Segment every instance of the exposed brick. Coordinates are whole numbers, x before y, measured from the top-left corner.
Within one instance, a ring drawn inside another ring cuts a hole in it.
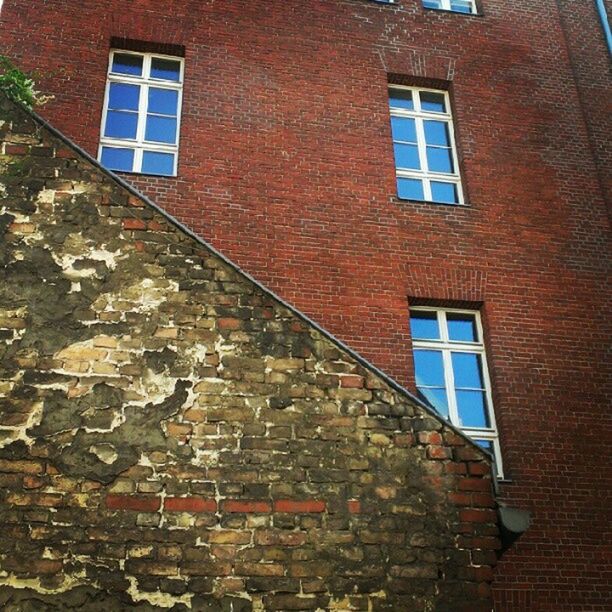
[[[364,381],[363,377],[359,376],[354,376],[346,375],[340,377],[340,386],[347,388],[362,388],[364,385]]]
[[[461,521],[470,522],[496,522],[496,514],[493,510],[479,509],[462,509],[459,513],[459,517]]]
[[[154,512],[160,509],[161,501],[160,497],[150,496],[147,497],[143,496],[124,495],[114,494],[108,494],[106,497],[106,507],[113,510],[125,510],[145,512]]]
[[[324,501],[318,500],[306,500],[302,501],[294,500],[276,500],[274,503],[274,512],[296,513],[300,514],[307,513],[320,513],[325,511],[326,505]]]
[[[231,500],[230,500],[227,500],[222,503],[222,509],[227,512],[236,513],[264,513],[271,512],[272,506],[270,502],[262,501]]]
[[[0,459],[0,472],[16,472],[28,474],[41,474],[44,470],[44,464],[39,461],[12,461]]]
[[[490,492],[492,487],[492,482],[488,479],[462,478],[459,482],[459,489],[465,491]]]
[[[209,531],[206,537],[211,544],[249,544],[251,540],[251,533],[247,531],[234,531],[223,530],[219,531]]]
[[[168,512],[186,512],[197,513],[216,512],[217,508],[217,504],[216,500],[199,497],[166,497],[164,501],[164,510]]]

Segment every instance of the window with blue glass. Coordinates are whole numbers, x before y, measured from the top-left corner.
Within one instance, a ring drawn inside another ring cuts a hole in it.
[[[183,62],[182,58],[126,51],[112,50],[110,57],[99,150],[99,159],[104,166],[112,170],[167,176],[176,176],[180,115],[183,75]]]
[[[464,204],[455,145],[451,113],[448,93],[443,91],[392,85],[389,90],[390,118],[395,160],[398,198],[452,204]]]
[[[423,0],[423,7],[430,9],[443,10],[468,14],[476,14],[477,12],[476,0]]]
[[[477,311],[413,307],[410,311],[410,324],[413,348],[416,384],[419,394],[441,415],[459,428],[494,455],[498,473],[502,474],[501,454],[493,409],[491,388],[487,367],[480,316]]]

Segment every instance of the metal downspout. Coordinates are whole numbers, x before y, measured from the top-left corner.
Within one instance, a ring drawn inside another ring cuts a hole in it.
[[[606,40],[609,53],[612,55],[612,34],[609,22],[605,5],[603,0],[595,0],[600,19],[604,34]]]

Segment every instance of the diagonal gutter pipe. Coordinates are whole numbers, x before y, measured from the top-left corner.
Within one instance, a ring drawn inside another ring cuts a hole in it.
[[[604,35],[607,45],[609,53],[612,55],[612,34],[609,21],[607,14],[606,8],[603,0],[595,0]]]

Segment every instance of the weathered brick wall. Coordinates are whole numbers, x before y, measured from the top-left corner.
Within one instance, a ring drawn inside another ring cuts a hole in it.
[[[0,402],[0,605],[9,610],[41,610],[73,607],[119,609],[130,604],[203,610],[489,610],[492,573],[499,541],[489,462],[483,453],[331,339],[73,151],[11,102],[1,101],[0,258]]]

